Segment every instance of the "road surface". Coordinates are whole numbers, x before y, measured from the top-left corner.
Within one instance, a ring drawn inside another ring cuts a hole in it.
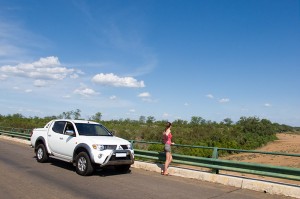
[[[38,163],[35,158],[32,148],[25,144],[2,139],[0,137],[0,197],[5,199],[24,198],[36,198],[53,199],[57,198],[70,199],[84,198],[119,199],[131,199],[135,198],[148,199],[219,199],[276,199],[291,198],[283,196],[273,195],[212,183],[172,176],[163,176],[157,173],[132,168],[130,172],[126,174],[120,174],[111,169],[97,171],[93,176],[85,177],[77,175],[72,164],[52,159],[49,163]]]

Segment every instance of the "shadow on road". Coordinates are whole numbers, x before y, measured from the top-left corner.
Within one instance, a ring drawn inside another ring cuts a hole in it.
[[[99,167],[95,168],[95,170],[92,176],[97,176],[104,177],[118,175],[130,174],[131,172],[131,170],[125,173],[123,172],[119,172],[115,170],[114,166],[107,166],[109,167],[101,168]],[[50,158],[49,162],[45,163],[48,164],[50,164],[57,167],[71,171],[73,171],[77,176],[75,166],[71,163],[56,159],[52,158]],[[34,159],[36,159],[36,156],[33,156]]]

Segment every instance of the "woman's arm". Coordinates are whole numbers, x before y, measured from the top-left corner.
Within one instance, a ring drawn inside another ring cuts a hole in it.
[[[170,132],[170,128],[168,128],[165,133],[165,135],[167,135],[168,136]]]

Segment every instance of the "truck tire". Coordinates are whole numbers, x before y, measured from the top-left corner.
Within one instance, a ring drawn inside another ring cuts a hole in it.
[[[76,167],[76,173],[83,176],[87,176],[91,175],[94,171],[94,168],[88,155],[86,152],[80,152],[76,157],[75,161]]]
[[[116,165],[115,167],[116,171],[120,172],[121,173],[128,173],[129,170],[131,165]]]
[[[49,156],[46,149],[44,144],[39,144],[36,149],[36,158],[38,162],[43,163],[48,161],[49,157]]]

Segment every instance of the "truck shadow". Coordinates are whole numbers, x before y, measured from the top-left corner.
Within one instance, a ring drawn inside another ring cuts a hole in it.
[[[101,177],[106,177],[110,176],[119,175],[130,174],[131,172],[130,168],[127,172],[120,172],[115,170],[114,166],[108,166],[110,167],[101,168],[97,168],[93,175],[95,175],[93,176],[97,175]]]
[[[76,172],[75,168],[72,163],[66,162],[64,161],[51,158],[49,158],[51,159],[47,162],[54,166],[62,168],[68,170],[75,172]]]
[[[97,176],[104,177],[118,175],[130,174],[131,172],[131,170],[130,170],[126,172],[119,172],[115,170],[114,166],[109,166],[104,168],[96,167],[94,173],[93,172],[92,176]],[[73,166],[73,164],[69,162],[67,162],[60,160],[52,158],[50,158],[48,162],[44,164],[50,164],[51,166],[55,166],[60,168],[74,172],[75,175],[77,175],[75,166]],[[33,158],[36,159],[35,155]]]

